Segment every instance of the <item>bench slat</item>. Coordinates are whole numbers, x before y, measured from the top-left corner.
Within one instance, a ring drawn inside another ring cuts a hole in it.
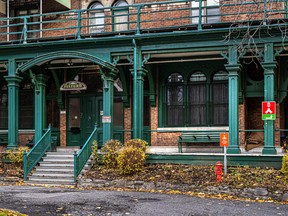
[[[220,132],[214,131],[209,132],[205,131],[199,131],[195,132],[182,132],[181,136],[179,136],[178,143],[178,149],[181,154],[182,152],[182,143],[190,144],[196,143],[215,142],[219,142],[220,140]]]

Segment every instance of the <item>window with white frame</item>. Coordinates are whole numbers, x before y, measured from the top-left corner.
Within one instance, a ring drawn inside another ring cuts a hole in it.
[[[91,9],[89,12],[89,19],[90,33],[96,33],[103,32],[104,30],[104,18],[105,14],[104,13],[103,6],[101,3],[97,2],[96,2],[92,4],[89,9]]]
[[[128,30],[129,12],[128,3],[124,0],[118,0],[114,5],[113,11],[113,15],[114,19],[113,18],[114,26],[114,31],[123,31]]]
[[[202,0],[197,1],[192,1],[192,23],[195,24],[199,23],[200,16],[199,11],[200,13],[200,7],[202,1],[202,8],[201,12],[202,22],[200,23],[215,23],[220,22],[220,15],[219,17],[220,11],[219,4],[219,0]]]

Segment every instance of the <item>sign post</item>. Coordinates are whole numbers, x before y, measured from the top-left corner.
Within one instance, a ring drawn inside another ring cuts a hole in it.
[[[220,146],[223,147],[224,147],[224,175],[227,175],[227,148],[229,144],[229,133],[220,133]]]
[[[264,102],[263,100],[262,105],[262,120],[276,120],[276,102],[274,101],[266,101]]]

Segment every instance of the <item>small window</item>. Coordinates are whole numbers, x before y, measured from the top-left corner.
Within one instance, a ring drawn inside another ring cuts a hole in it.
[[[104,13],[103,6],[101,3],[97,2],[93,4],[92,4],[90,8],[88,8],[92,10],[90,11],[89,12],[89,19],[90,33],[96,33],[103,32],[104,30],[104,18],[105,14]]]
[[[206,81],[206,77],[205,74],[204,74],[201,72],[196,72],[192,74],[190,78],[190,82],[196,82],[199,81],[197,82],[202,81]]]
[[[220,71],[216,73],[215,73],[213,77],[213,81],[228,80],[228,73],[224,71]]]

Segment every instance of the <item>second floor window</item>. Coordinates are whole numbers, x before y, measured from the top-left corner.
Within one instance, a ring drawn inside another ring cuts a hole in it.
[[[113,9],[113,14],[114,20],[113,18],[114,26],[114,31],[123,31],[128,30],[129,12],[128,4],[127,2],[123,0],[120,0],[116,2]]]
[[[202,10],[201,9],[202,22],[200,23],[215,23],[220,22],[220,15],[219,17],[220,11],[219,4],[219,0],[202,0]],[[200,18],[199,9],[200,3],[201,1],[193,1],[192,4],[192,22],[193,24],[197,24],[198,23]]]
[[[104,13],[103,6],[101,3],[97,2],[93,4],[92,4],[90,8],[88,9],[94,9],[89,12],[89,19],[90,33],[96,33],[103,32],[104,30]]]

